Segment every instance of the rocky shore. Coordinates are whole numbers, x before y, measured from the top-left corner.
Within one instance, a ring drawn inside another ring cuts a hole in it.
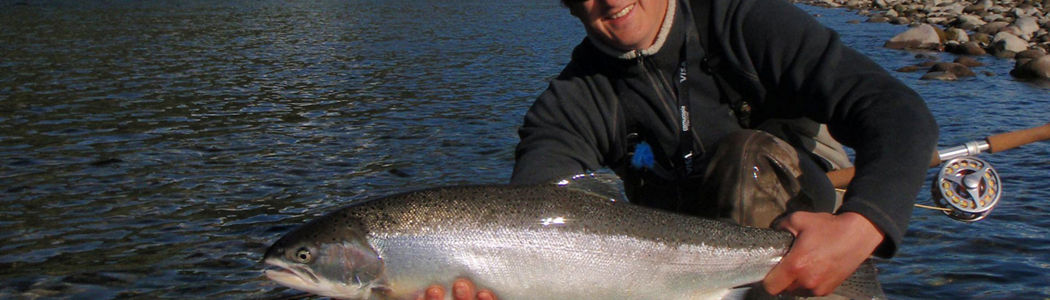
[[[969,68],[977,61],[966,56],[988,55],[1015,60],[1015,66],[1010,74],[1018,78],[1050,80],[1050,22],[1050,0],[792,0],[797,3],[834,8],[847,8],[858,11],[860,15],[868,17],[867,22],[886,22],[902,25],[910,25],[910,29],[890,39],[884,46],[894,49],[920,49],[942,51],[963,55],[953,63],[942,62],[900,69],[897,71],[916,71],[925,69],[928,73],[922,79],[952,80],[975,75]]]

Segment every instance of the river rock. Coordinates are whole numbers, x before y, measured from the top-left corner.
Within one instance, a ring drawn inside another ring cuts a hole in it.
[[[946,44],[945,50],[951,53],[963,55],[983,55],[988,54],[983,47],[981,47],[979,43],[975,41],[971,41],[961,44],[951,42]]]
[[[994,6],[994,2],[991,0],[980,0],[976,2],[974,6],[978,7],[982,10],[986,10]]]
[[[1007,19],[1001,14],[997,13],[986,13],[982,15],[982,20],[986,21],[987,22],[1005,22],[1009,23]]]
[[[975,30],[988,23],[977,16],[971,15],[959,15],[953,25],[964,30]]]
[[[981,33],[978,32],[971,35],[970,36],[971,41],[975,41],[984,45],[992,44],[991,43],[991,37],[989,34]]]
[[[1018,65],[1009,73],[1016,77],[1026,79],[1050,79],[1050,55],[1045,55],[1036,59],[1029,60],[1024,62],[1018,61]]]
[[[895,36],[883,45],[891,49],[940,49],[942,46],[941,39],[937,31],[932,25],[926,24],[922,24]]]
[[[973,67],[984,66],[984,64],[978,61],[974,58],[969,56],[962,56],[955,59],[954,62],[963,65],[967,67]]]
[[[1025,34],[1020,28],[1014,25],[1010,25],[1006,27],[999,33],[1008,33],[1018,37],[1027,42],[1029,39],[1029,35]]]
[[[969,36],[964,29],[957,28],[950,28],[945,31],[946,35],[946,41],[956,41],[960,43],[965,43],[969,41]]]
[[[968,67],[960,63],[948,62],[940,62],[932,66],[929,72],[945,72],[950,73],[956,76],[957,78],[970,77],[976,76],[976,74]]]
[[[1000,21],[994,21],[996,22],[991,22],[981,26],[977,30],[977,32],[992,35],[994,35],[1001,31],[1005,27],[1010,25],[1009,23]]]
[[[1023,59],[1035,59],[1047,55],[1047,52],[1041,48],[1033,48],[1018,53],[1014,58],[1018,60]]]
[[[965,7],[964,12],[968,14],[979,14],[984,12],[985,8],[981,6],[977,5],[970,5]]]
[[[921,63],[920,63],[916,65],[925,68],[929,68],[937,64],[939,62],[932,60],[930,61],[925,61]]]
[[[1040,13],[1039,9],[1035,8],[1035,7],[1028,4],[1023,4],[1013,8],[1010,12],[1015,16],[1018,17],[1038,15]]]
[[[944,17],[927,17],[925,21],[926,23],[943,25],[948,24],[948,18]]]
[[[821,6],[832,8],[836,8],[841,7],[841,5],[832,0],[816,0],[815,3]]]
[[[906,66],[896,69],[895,71],[899,72],[908,73],[914,72],[925,68],[915,65],[908,65],[910,66]]]
[[[988,8],[989,13],[990,12],[998,14],[1001,14],[1007,11],[1008,10],[1006,7],[999,5],[994,5]]]
[[[890,19],[885,16],[880,14],[875,14],[877,15],[873,15],[866,20],[866,22],[871,23],[884,23],[890,21],[888,20]]]
[[[1027,16],[1016,18],[1016,20],[1012,25],[1017,27],[1023,35],[1031,37],[1033,33],[1034,33],[1040,29],[1038,21],[1035,17]]]
[[[940,56],[932,53],[918,53],[914,55],[915,60],[916,59],[925,60],[927,61],[936,62],[940,60]],[[927,67],[932,66],[932,64],[928,65],[927,66]]]
[[[953,74],[948,72],[939,71],[937,72],[929,72],[923,75],[919,80],[932,80],[953,81],[958,80],[957,76]]]
[[[1015,35],[1007,32],[999,32],[993,37],[992,41],[992,45],[993,49],[1010,51],[1017,53],[1024,51],[1028,49],[1028,42]],[[995,52],[993,50],[993,55]]]

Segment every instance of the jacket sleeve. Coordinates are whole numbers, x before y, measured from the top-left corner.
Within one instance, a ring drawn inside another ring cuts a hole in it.
[[[876,256],[889,257],[894,255],[907,228],[915,199],[923,183],[938,137],[937,126],[923,99],[916,93],[865,56],[843,45],[835,32],[823,26],[802,10],[784,0],[714,0],[714,10],[727,12],[724,16],[713,18],[716,29],[726,33],[726,52],[749,72],[762,88],[763,109],[792,116],[805,116],[827,125],[833,137],[855,150],[856,176],[848,186],[841,212],[857,212],[871,221],[885,233],[886,238],[876,251]]]
[[[515,165],[511,180],[511,184],[529,184],[544,183],[589,171],[596,170],[605,164],[617,124],[616,120],[619,116],[619,110],[616,106],[605,105],[611,101],[601,101],[595,99],[617,99],[609,89],[597,88],[595,84],[582,78],[569,75],[574,64],[570,63],[560,76],[552,82],[546,91],[542,93],[525,115],[524,122],[519,131],[520,140],[515,153]],[[603,94],[602,98],[595,97],[596,94]]]

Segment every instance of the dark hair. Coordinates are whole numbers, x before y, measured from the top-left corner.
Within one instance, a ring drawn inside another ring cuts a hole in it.
[[[561,4],[566,7],[568,7],[570,3],[574,3],[576,4],[585,2],[588,0],[560,0]]]

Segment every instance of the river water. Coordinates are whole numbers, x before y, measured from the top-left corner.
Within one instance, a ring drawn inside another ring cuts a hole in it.
[[[0,291],[0,298],[257,298],[294,294],[262,278],[258,261],[267,245],[296,225],[349,202],[411,189],[454,184],[507,182],[511,170],[517,128],[527,107],[568,60],[571,48],[584,37],[580,25],[555,1],[512,0],[298,1],[249,0],[197,1],[60,1],[0,0]],[[1042,143],[984,157],[998,168],[1006,187],[1002,203],[988,219],[970,225],[953,221],[935,211],[917,210],[898,258],[880,262],[884,287],[893,298],[1050,298],[1050,207],[1049,203],[1050,143]],[[924,95],[942,128],[941,147],[953,146],[991,134],[1040,125],[1050,121],[1050,89],[1015,81],[1008,74],[1013,61],[983,57],[985,74],[955,82],[918,81],[919,73],[893,73]],[[885,24],[847,24],[858,17],[848,11],[803,7],[842,35],[847,44],[869,55],[888,70],[920,62],[915,53],[882,49],[880,45],[904,27]],[[916,201],[930,205],[927,190]],[[931,53],[948,61],[951,55]]]

